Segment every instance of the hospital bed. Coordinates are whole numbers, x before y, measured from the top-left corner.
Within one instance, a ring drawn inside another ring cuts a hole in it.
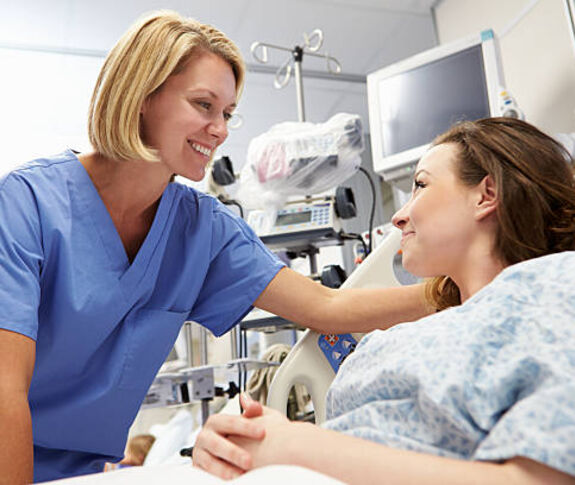
[[[326,337],[312,330],[307,330],[304,335],[292,349],[278,370],[271,384],[267,404],[268,406],[285,413],[289,392],[294,384],[304,384],[309,393],[313,404],[315,415],[315,422],[319,424],[325,421],[326,414],[325,397],[328,389],[335,376],[335,371],[320,347],[319,342]],[[400,248],[401,230],[391,227],[383,240],[378,244],[376,248],[352,273],[346,281],[342,284],[341,288],[371,288],[396,286],[400,285],[394,269],[394,259]],[[358,342],[363,334],[355,333],[351,336]]]

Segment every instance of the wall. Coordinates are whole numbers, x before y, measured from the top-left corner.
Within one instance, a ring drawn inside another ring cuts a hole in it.
[[[53,154],[68,148],[72,148],[82,151],[89,149],[89,144],[86,132],[88,107],[92,90],[86,87],[94,84],[103,59],[90,57],[5,49],[0,49],[0,64],[2,68],[0,79],[0,133],[2,133],[2,150],[0,154],[0,174],[20,163],[33,158]]]
[[[550,133],[575,132],[575,50],[570,31],[564,0],[540,0],[534,7],[507,35],[500,39],[502,61],[507,87],[525,113],[526,119]],[[499,36],[522,10],[531,4],[531,0],[444,0],[435,7],[434,11],[439,42],[443,44],[491,27]]]

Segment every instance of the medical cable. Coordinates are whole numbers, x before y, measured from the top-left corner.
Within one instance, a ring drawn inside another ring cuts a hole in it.
[[[343,231],[343,230],[338,233],[338,234],[342,239],[349,240],[358,240],[362,244],[364,251],[365,256],[367,256],[368,252],[368,247],[364,239],[360,234],[356,233],[349,233]]]
[[[363,167],[359,167],[359,171],[363,173],[367,178],[369,182],[371,190],[372,197],[372,201],[370,214],[368,236],[368,252],[364,244],[364,249],[366,249],[366,256],[370,254],[372,250],[373,244],[373,240],[372,233],[375,213],[376,199],[375,185],[369,173]]]
[[[240,203],[236,200],[235,199],[231,199],[221,194],[217,196],[218,200],[224,204],[225,205],[233,205],[238,207],[240,213],[240,217],[244,220],[244,212],[243,208]]]

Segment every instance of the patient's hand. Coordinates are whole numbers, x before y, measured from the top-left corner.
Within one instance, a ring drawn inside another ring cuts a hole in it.
[[[220,477],[227,479],[235,477],[252,468],[253,462],[248,450],[245,450],[229,439],[230,435],[245,438],[249,441],[258,442],[265,437],[265,429],[263,424],[248,418],[254,418],[263,415],[263,406],[242,393],[240,400],[244,412],[242,416],[216,414],[209,417],[195,443],[192,457],[194,465]]]
[[[278,411],[267,407],[263,407],[263,415],[253,418],[253,422],[262,426],[265,431],[265,435],[263,439],[259,440],[254,440],[244,436],[231,435],[228,437],[231,442],[241,447],[244,451],[248,452],[251,458],[251,466],[254,468],[274,464],[290,463],[290,457],[285,454],[286,449],[285,445],[287,441],[292,439],[299,440],[297,424],[290,422],[286,416]]]

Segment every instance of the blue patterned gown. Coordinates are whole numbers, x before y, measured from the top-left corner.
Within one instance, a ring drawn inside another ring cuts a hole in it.
[[[462,305],[433,315],[416,322],[401,324],[386,331],[376,331],[365,337],[341,368],[327,396],[327,420],[324,427],[398,448],[469,460],[503,461],[516,456],[526,457],[575,476],[575,252],[565,252],[528,261],[507,268],[489,284]]]

